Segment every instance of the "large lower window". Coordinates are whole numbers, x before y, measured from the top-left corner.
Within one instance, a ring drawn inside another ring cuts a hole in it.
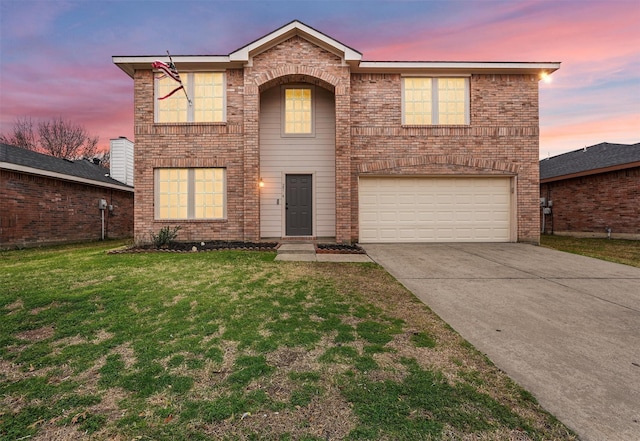
[[[158,99],[169,94],[180,85],[170,77],[156,78],[155,83],[155,121],[159,123],[204,122],[222,122],[226,121],[225,106],[225,77],[223,72],[187,72],[180,75],[186,94],[181,90],[162,100]],[[187,98],[187,94],[191,102],[190,106]]]
[[[308,136],[313,135],[314,128],[313,119],[313,89],[309,87],[295,86],[297,87],[285,87],[283,100],[284,104],[283,115],[283,135],[306,135]]]
[[[403,82],[403,124],[408,125],[462,125],[469,124],[469,78],[455,77],[444,77],[440,78],[426,77],[404,77]]]
[[[226,218],[225,187],[225,168],[162,168],[155,170],[155,183],[156,219],[222,219]]]

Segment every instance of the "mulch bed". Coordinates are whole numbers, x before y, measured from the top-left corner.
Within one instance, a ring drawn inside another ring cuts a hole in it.
[[[126,248],[108,251],[111,254],[134,253],[159,252],[172,252],[176,253],[189,252],[196,252],[226,250],[265,251],[276,251],[278,244],[277,242],[256,242],[224,241],[207,241],[205,242],[173,242],[167,246],[159,248],[151,244],[145,245],[139,245]]]
[[[316,244],[316,253],[319,254],[366,254],[366,251],[357,245],[333,244]]]
[[[112,250],[107,253],[112,254],[139,253],[158,252],[171,252],[175,253],[196,252],[223,250],[266,251],[276,251],[279,244],[278,242],[252,242],[230,241],[207,241],[205,242],[173,242],[165,247],[159,248],[151,244],[145,245],[138,245],[130,247]],[[331,244],[316,244],[316,253],[321,254],[366,254],[365,250],[357,245]]]

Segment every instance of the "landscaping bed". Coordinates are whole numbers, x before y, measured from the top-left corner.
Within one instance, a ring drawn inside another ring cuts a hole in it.
[[[276,251],[278,244],[277,242],[252,242],[230,241],[204,241],[180,242],[176,241],[163,246],[159,247],[152,244],[138,245],[109,251],[110,254],[136,253],[153,252],[197,252],[227,250],[254,251]]]
[[[316,244],[316,253],[323,254],[366,254],[366,251],[357,245],[335,244]]]
[[[279,242],[253,242],[231,241],[221,241],[196,241],[186,242],[176,241],[160,247],[152,244],[138,245],[116,249],[108,252],[111,254],[142,253],[149,252],[197,252],[227,250],[252,251],[276,251],[279,245]],[[316,253],[323,254],[366,254],[365,250],[357,245],[335,244],[315,244]]]

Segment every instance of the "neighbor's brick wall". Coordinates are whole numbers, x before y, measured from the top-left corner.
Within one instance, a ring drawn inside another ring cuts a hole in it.
[[[401,76],[392,74],[352,74],[351,96],[352,204],[352,238],[358,238],[358,202],[357,179],[359,174],[373,173],[378,174],[455,175],[463,174],[512,175],[517,176],[517,214],[518,222],[517,241],[539,243],[538,180],[539,120],[538,115],[538,78],[532,75],[473,75],[470,79],[471,99],[470,126],[402,127],[401,122]],[[387,160],[389,167],[380,166],[381,161]]]
[[[612,235],[622,234],[627,235],[640,236],[640,167],[616,171],[540,184],[540,196],[553,201],[552,215],[547,215],[545,229],[546,233],[595,233],[599,236],[605,236],[607,227],[612,228]]]
[[[105,211],[105,238],[125,238],[133,236],[133,193],[114,189],[103,188],[39,176],[26,174],[0,169],[0,207],[0,248],[8,248],[96,240],[101,239],[101,214],[97,204],[100,199],[104,199],[115,208],[113,212]]]

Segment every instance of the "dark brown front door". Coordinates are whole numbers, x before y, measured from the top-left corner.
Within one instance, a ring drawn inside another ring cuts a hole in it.
[[[312,236],[312,175],[308,174],[292,174],[286,176],[286,204],[285,208],[286,214],[286,225],[285,230],[287,236]]]

